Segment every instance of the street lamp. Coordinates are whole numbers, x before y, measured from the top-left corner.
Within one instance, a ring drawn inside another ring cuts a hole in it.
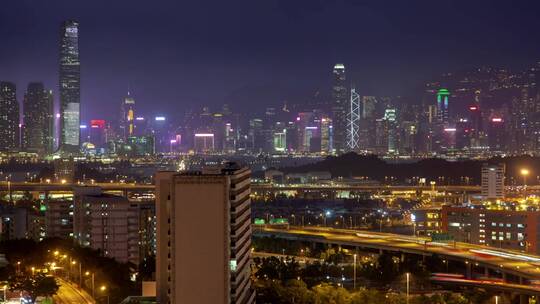
[[[353,254],[353,289],[356,289],[356,266],[357,258],[357,254]]]
[[[529,169],[523,168],[520,170],[521,176],[522,174],[523,180],[524,193],[526,196],[527,191],[526,190],[527,187],[526,182],[527,177],[530,173]]]
[[[409,299],[410,283],[410,273],[407,272],[406,275],[406,286],[407,292],[406,299],[406,303],[409,304]]]
[[[87,276],[89,276],[91,274],[91,278],[92,292],[92,298],[96,299],[95,298],[95,274],[88,271],[84,274]]]
[[[106,289],[107,289],[105,285],[104,285],[100,287],[101,292],[105,293]],[[107,300],[107,304],[109,304],[109,295],[107,294],[103,295],[105,296]]]

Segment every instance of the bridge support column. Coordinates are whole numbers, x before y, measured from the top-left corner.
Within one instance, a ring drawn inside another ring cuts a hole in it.
[[[122,190],[123,197],[129,198],[128,197],[128,190]]]
[[[466,262],[466,277],[467,279],[471,279],[472,277],[472,263],[471,263],[467,261]]]
[[[502,272],[502,278],[504,282],[507,282],[507,274],[504,272]]]
[[[487,279],[489,276],[489,268],[488,267],[484,267],[484,275]]]

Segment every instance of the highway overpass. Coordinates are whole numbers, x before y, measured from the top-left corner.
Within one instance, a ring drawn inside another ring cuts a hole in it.
[[[285,186],[266,184],[252,184],[252,191],[269,191],[273,192],[286,191],[429,191],[433,190],[437,191],[454,192],[480,192],[479,186],[402,186],[372,185],[312,185],[308,184],[304,185],[289,185]],[[67,192],[72,191],[74,187],[81,186],[97,186],[101,187],[106,191],[152,191],[155,189],[154,185],[148,184],[122,183],[44,183],[22,182],[12,182],[2,181],[0,184],[0,191],[11,191],[15,192],[20,191],[59,192]]]
[[[524,279],[533,280],[540,280],[540,256],[527,255],[520,252],[464,243],[454,242],[447,243],[433,242],[426,238],[383,233],[341,229],[308,227],[280,227],[254,226],[254,236],[271,236],[288,240],[336,245],[360,249],[363,248],[428,256],[436,254],[444,259],[460,261],[466,265],[467,275],[470,279],[472,267],[483,267],[488,274],[489,270],[502,273],[503,279],[508,275],[512,275],[518,278],[520,283],[526,283]]]

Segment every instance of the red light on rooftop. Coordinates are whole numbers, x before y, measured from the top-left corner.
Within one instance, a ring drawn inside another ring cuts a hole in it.
[[[105,128],[105,120],[91,120],[90,122],[91,128],[103,128],[101,129]]]

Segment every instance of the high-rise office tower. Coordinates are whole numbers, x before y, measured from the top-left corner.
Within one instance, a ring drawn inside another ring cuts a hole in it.
[[[129,136],[134,136],[135,130],[135,99],[131,96],[129,91],[125,98],[121,108],[121,114],[120,127],[122,136],[125,141]]]
[[[61,126],[60,131],[60,148],[62,152],[69,153],[78,153],[80,142],[80,66],[78,40],[79,36],[78,28],[79,24],[77,21],[70,20],[63,22],[61,27],[60,38],[60,62],[59,81]]]
[[[446,89],[440,89],[437,93],[437,106],[438,122],[443,124],[447,124],[449,119],[449,98],[450,94],[448,90]]]
[[[359,134],[359,145],[361,150],[372,151],[375,146],[375,129],[376,111],[377,99],[373,96],[362,96],[361,114],[362,113],[360,121]]]
[[[16,98],[16,88],[15,84],[8,82],[0,82],[0,151],[12,151],[19,148],[19,105]]]
[[[208,167],[199,172],[184,173],[160,172],[156,174],[157,256],[156,271],[157,293],[157,303],[233,304],[254,303],[255,294],[251,288],[250,276],[251,222],[250,195],[250,170],[231,163],[222,166]]]
[[[328,117],[323,116],[321,119],[320,127],[321,139],[321,153],[324,154],[330,154],[332,151],[333,144],[332,140],[333,130],[332,119]]]
[[[342,64],[335,64],[333,71],[333,83],[332,92],[333,102],[332,109],[333,119],[334,138],[333,140],[336,153],[342,153],[346,148],[347,121],[348,91],[346,87],[346,81],[345,66]]]
[[[106,128],[106,121],[101,119],[90,120],[89,137],[89,141],[97,147],[103,147],[107,143]]]
[[[360,116],[361,118],[360,109],[360,96],[353,87],[353,89],[351,89],[350,100],[348,108],[347,119],[347,151],[357,151],[359,148],[359,138]]]
[[[389,108],[385,110],[384,119],[387,124],[387,137],[388,141],[387,146],[388,148],[387,153],[398,153],[398,148],[397,125],[397,110],[394,108]]]
[[[36,82],[29,84],[23,100],[23,148],[27,151],[43,154],[53,152],[54,138],[54,109],[52,91],[45,89],[43,83]]]

